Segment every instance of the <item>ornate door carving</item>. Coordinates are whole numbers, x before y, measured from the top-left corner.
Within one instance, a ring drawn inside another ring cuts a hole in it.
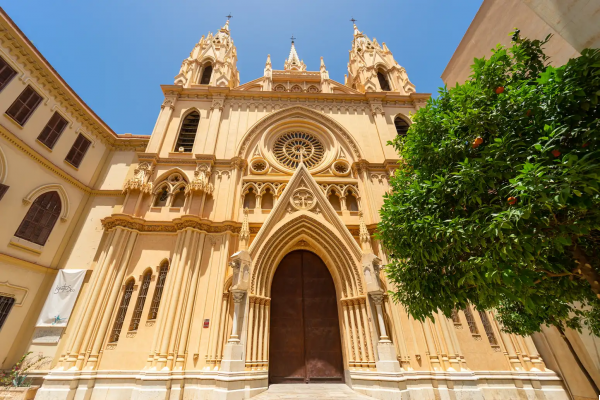
[[[281,262],[274,276],[271,293],[271,316],[269,368],[270,382],[274,383],[287,382],[335,381],[343,381],[343,370],[341,344],[337,304],[333,280],[322,260],[313,253],[306,251],[295,251],[288,254]]]

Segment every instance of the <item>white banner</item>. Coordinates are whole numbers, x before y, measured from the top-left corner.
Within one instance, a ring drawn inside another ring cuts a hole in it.
[[[59,271],[45,303],[38,320],[36,326],[41,327],[48,327],[52,326],[59,327],[65,327],[68,322],[87,270],[64,269]]]

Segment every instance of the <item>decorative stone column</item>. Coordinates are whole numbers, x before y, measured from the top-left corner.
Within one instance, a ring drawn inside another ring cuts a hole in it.
[[[400,372],[401,368],[397,358],[396,350],[386,331],[383,309],[382,307],[384,295],[383,285],[379,276],[381,260],[373,253],[369,234],[361,214],[360,215],[360,232],[359,236],[363,252],[362,259],[362,268],[368,293],[376,309],[376,321],[373,321],[375,327],[375,331],[379,333],[379,338],[377,346],[378,358],[376,362],[377,371],[384,372]]]
[[[127,194],[123,204],[123,212],[126,212],[124,208],[128,206],[128,200],[131,198],[135,198],[135,203],[131,212],[131,215],[136,216],[139,214],[139,210],[144,194],[152,194],[152,182],[148,181],[153,172],[155,164],[155,160],[150,161],[140,161],[140,162],[134,171],[134,176],[126,181],[123,187],[123,193]]]
[[[232,331],[228,341],[224,348],[223,359],[221,363],[221,371],[232,372],[240,372],[245,370],[245,345],[241,337],[240,328],[243,324],[248,297],[248,290],[250,281],[252,261],[250,254],[247,250],[249,242],[250,235],[248,219],[248,210],[244,210],[244,218],[240,235],[239,251],[233,254],[229,263],[233,270],[232,284],[231,289],[234,305],[234,311],[232,327]]]

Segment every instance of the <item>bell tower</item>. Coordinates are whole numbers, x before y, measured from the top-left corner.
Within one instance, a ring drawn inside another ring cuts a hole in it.
[[[179,73],[175,78],[174,83],[188,88],[194,85],[207,85],[233,88],[239,86],[239,73],[236,66],[237,60],[237,51],[230,34],[229,21],[229,15],[226,24],[214,35],[210,32],[197,43],[187,59],[183,61]]]
[[[405,95],[415,92],[415,87],[409,80],[405,69],[399,65],[384,41],[381,46],[374,37],[372,41],[358,29],[354,23],[354,35],[352,47],[349,53],[348,74],[345,85],[362,92],[377,92],[386,91],[398,93]]]

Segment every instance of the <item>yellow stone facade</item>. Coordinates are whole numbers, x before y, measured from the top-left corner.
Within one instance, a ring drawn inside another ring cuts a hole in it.
[[[389,178],[399,159],[387,142],[398,134],[394,121],[410,124],[410,115],[427,101],[429,94],[419,94],[388,48],[354,28],[347,37],[351,47],[347,78],[343,84],[330,80],[323,58],[319,71],[307,71],[293,44],[282,70],[274,69],[268,56],[263,77],[240,85],[237,69],[237,56],[228,22],[215,34],[204,36],[184,61],[172,85],[162,85],[164,99],[151,138],[115,134],[75,95],[6,15],[2,16],[1,56],[20,72],[0,93],[0,107],[8,107],[27,84],[35,85],[46,99],[23,128],[4,117],[0,123],[0,179],[11,187],[0,203],[1,231],[0,292],[20,299],[0,333],[5,369],[27,350],[53,357],[48,370],[36,373],[42,385],[36,396],[39,400],[88,399],[245,399],[268,388],[272,281],[279,264],[291,251],[304,250],[316,254],[325,264],[334,282],[342,350],[344,382],[357,391],[381,399],[501,399],[524,398],[567,399],[560,378],[546,367],[531,338],[501,333],[492,313],[479,313],[474,309],[459,310],[452,320],[438,314],[433,321],[417,322],[387,296],[388,282],[382,269],[387,257],[373,236]],[[44,342],[35,321],[59,269],[88,269],[86,277],[68,325],[55,343]],[[37,247],[12,237],[35,197],[52,189],[61,195],[64,217],[56,223],[45,246]],[[51,152],[34,139],[56,108],[71,122]],[[94,142],[77,170],[63,162],[67,136],[82,132]]]

